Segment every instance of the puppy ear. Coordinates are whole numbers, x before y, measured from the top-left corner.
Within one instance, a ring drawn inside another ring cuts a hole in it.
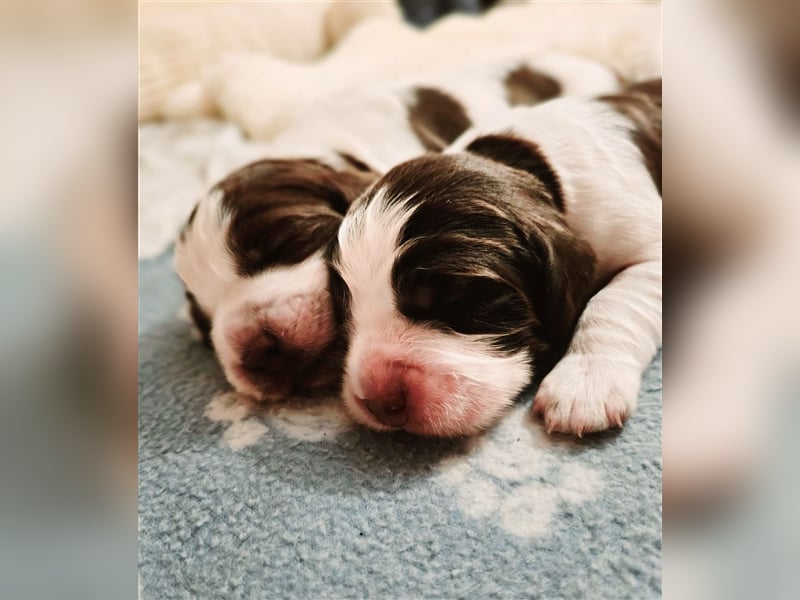
[[[325,206],[342,215],[346,213],[351,203],[370,185],[378,178],[378,174],[363,163],[347,155],[341,154],[342,166],[334,167],[312,159],[265,159],[250,164],[234,172],[214,186],[223,193],[223,210],[252,209],[261,210],[279,205],[308,205]]]
[[[329,186],[329,202],[331,207],[340,214],[345,215],[351,204],[379,177],[378,173],[359,160],[346,153],[338,153],[346,165],[341,169],[332,171],[326,181]]]
[[[265,159],[239,169],[217,185],[215,189],[221,192],[220,215],[229,217],[226,233],[228,246],[240,275],[248,277],[278,264],[297,264],[318,250],[333,236],[350,205],[378,176],[371,171],[365,171],[345,161],[334,167],[316,160],[296,159]]]
[[[533,142],[507,134],[480,136],[467,147],[468,151],[511,169],[517,174],[516,185],[523,199],[519,204],[524,208],[518,215],[526,236],[534,273],[539,274],[531,278],[529,296],[540,323],[539,335],[543,336],[555,359],[566,349],[579,316],[594,290],[595,268],[595,257],[588,243],[569,229],[564,221],[565,204],[558,176],[538,146]]]
[[[516,170],[530,174],[543,184],[546,193],[539,193],[538,198],[562,212],[565,210],[560,183],[557,175],[537,145],[531,141],[516,137],[510,134],[480,136],[468,145],[466,150],[473,153]]]
[[[531,290],[531,299],[541,322],[541,332],[545,337],[554,356],[542,357],[548,369],[566,349],[572,336],[577,320],[595,289],[595,257],[589,245],[580,237],[560,223],[537,225],[528,235],[528,243],[538,276],[534,278],[534,286]]]

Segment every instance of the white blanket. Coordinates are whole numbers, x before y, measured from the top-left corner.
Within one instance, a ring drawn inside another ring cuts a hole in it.
[[[199,119],[191,121],[156,123],[141,125],[139,131],[139,259],[158,255],[173,242],[194,206],[209,187],[233,170],[263,155],[267,145],[246,139],[236,125],[219,121]]]

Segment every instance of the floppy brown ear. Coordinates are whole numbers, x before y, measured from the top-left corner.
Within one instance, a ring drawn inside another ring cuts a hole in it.
[[[540,318],[542,330],[556,358],[566,350],[578,319],[589,299],[595,291],[595,256],[589,245],[580,237],[559,223],[553,226],[538,226],[527,236],[537,275],[536,289],[532,289],[532,301]]]
[[[223,209],[233,211],[240,209],[263,209],[279,205],[296,206],[313,204],[319,207],[326,207],[341,215],[346,213],[351,203],[370,185],[378,178],[379,174],[363,163],[348,155],[340,153],[341,167],[334,167],[313,159],[264,159],[239,168],[214,187],[223,192]]]
[[[531,278],[529,297],[541,323],[540,332],[546,339],[548,347],[559,353],[566,349],[578,318],[594,289],[595,267],[595,256],[588,243],[567,227],[563,217],[565,205],[559,177],[536,143],[508,134],[480,136],[467,147],[468,151],[510,168],[518,175],[516,187],[522,191],[516,212],[526,235],[532,263],[532,272],[537,274]]]
[[[246,166],[231,174],[214,188],[222,193],[221,214],[231,217],[226,233],[228,246],[236,262],[238,273],[244,276],[251,276],[273,266],[297,264],[324,246],[335,234],[341,220],[351,204],[377,177],[377,173],[362,169],[346,160],[336,168],[317,160],[305,159],[265,159]]]

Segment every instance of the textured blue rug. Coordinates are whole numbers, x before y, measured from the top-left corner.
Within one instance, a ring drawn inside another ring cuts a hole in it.
[[[647,372],[637,413],[622,431],[579,441],[548,436],[528,416],[530,396],[487,435],[470,441],[426,440],[403,434],[380,434],[350,425],[334,399],[303,400],[270,407],[252,406],[231,395],[211,352],[191,337],[189,323],[178,316],[184,298],[168,254],[140,264],[139,435],[139,566],[142,598],[474,598],[497,597],[579,598],[655,598],[661,595],[661,360],[659,355]]]

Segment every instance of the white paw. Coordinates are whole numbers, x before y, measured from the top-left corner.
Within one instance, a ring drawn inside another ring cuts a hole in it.
[[[616,426],[620,427],[633,411],[637,401],[641,380],[641,373],[639,369],[610,360],[578,354],[567,354],[542,381],[533,403],[533,414],[542,416],[547,432],[561,432],[580,436],[584,433],[600,431]]]

